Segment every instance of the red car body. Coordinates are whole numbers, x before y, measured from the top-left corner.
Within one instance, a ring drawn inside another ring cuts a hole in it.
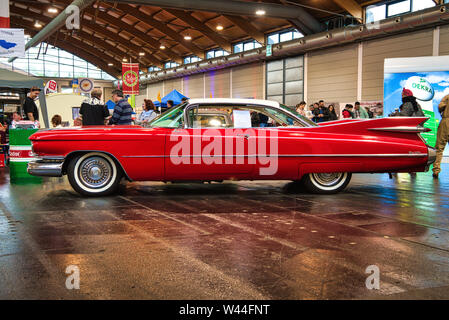
[[[44,176],[60,176],[68,172],[70,163],[74,158],[87,153],[107,155],[127,179],[133,181],[210,181],[230,179],[237,180],[300,180],[309,174],[356,173],[413,172],[427,171],[435,159],[435,150],[425,144],[419,133],[426,130],[420,126],[427,118],[405,118],[397,117],[365,120],[345,120],[323,123],[318,126],[257,128],[244,129],[222,128],[178,128],[127,126],[80,127],[39,131],[30,137],[35,155],[40,159],[29,164],[29,174]],[[191,146],[189,154],[179,152],[173,156],[173,151],[177,144],[184,139],[192,146],[194,137],[199,137],[197,148]],[[206,156],[202,153],[215,138],[225,144],[227,140],[234,146],[231,152],[224,147],[215,149]],[[276,158],[276,171],[268,175],[261,173],[269,160]],[[264,158],[270,148],[272,140],[276,138],[276,151]],[[178,156],[190,160],[183,163],[172,160]],[[236,147],[239,143],[245,147],[236,154]],[[265,154],[260,154],[260,150],[265,144]],[[258,157],[266,161],[249,161]]]

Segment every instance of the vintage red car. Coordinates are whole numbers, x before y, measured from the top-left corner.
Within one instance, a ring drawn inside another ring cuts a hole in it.
[[[188,102],[170,109],[145,126],[115,126],[81,127],[41,130],[31,136],[33,151],[38,160],[28,163],[28,173],[38,176],[61,176],[67,174],[72,187],[82,195],[97,196],[110,194],[115,191],[122,178],[132,181],[206,181],[239,180],[292,180],[301,182],[310,192],[323,193],[335,193],[345,188],[350,181],[352,173],[426,172],[435,160],[435,149],[427,145],[419,134],[427,130],[422,125],[428,119],[399,117],[363,120],[341,120],[318,125],[275,101],[244,99],[193,99]]]

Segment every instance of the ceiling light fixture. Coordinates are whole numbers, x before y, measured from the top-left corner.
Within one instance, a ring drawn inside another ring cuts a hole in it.
[[[41,26],[43,25],[38,22],[40,21],[36,21],[34,25],[34,27],[39,28],[43,27]]]
[[[185,38],[183,39],[187,40],[191,40],[193,38],[189,35],[187,35],[183,37]]]
[[[164,50],[166,47],[163,45],[161,45],[160,48],[162,50]]]
[[[113,63],[108,63],[108,66],[113,66]]]
[[[126,62],[127,62],[127,59],[126,58],[122,58],[124,59],[121,61]]]
[[[222,25],[217,25],[216,28],[219,32],[220,31],[224,29]]]
[[[56,13],[59,11],[55,8],[49,8],[48,11],[50,13]]]
[[[139,52],[139,56],[144,56],[145,54],[145,52]]]
[[[261,15],[265,15],[266,11],[262,9],[260,9],[256,11],[256,15],[263,16]]]

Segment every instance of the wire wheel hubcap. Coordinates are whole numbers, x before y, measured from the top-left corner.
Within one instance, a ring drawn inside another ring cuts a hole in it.
[[[111,180],[112,174],[112,170],[111,166],[108,161],[103,158],[99,157],[91,157],[86,159],[81,163],[79,171],[79,176],[82,183],[86,186],[90,188],[100,188],[104,186]]]
[[[342,173],[312,173],[313,177],[317,183],[323,186],[330,187],[337,185],[341,180],[344,174]]]

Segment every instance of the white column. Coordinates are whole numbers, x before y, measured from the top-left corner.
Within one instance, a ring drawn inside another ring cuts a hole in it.
[[[304,56],[304,60],[303,73],[304,71],[303,80],[303,95],[304,101],[306,101],[308,103],[307,108],[311,103],[312,102],[308,102],[308,75],[307,77],[308,71],[308,53],[305,53]]]
[[[433,56],[439,56],[440,42],[440,28],[439,26],[435,28],[433,32]]]
[[[263,87],[263,99],[266,99],[266,61],[264,61],[263,64],[263,85],[262,83]]]
[[[233,82],[233,68],[231,68],[230,71],[230,98],[234,97],[233,96],[233,92],[232,88]]]
[[[362,99],[362,87],[363,67],[363,44],[361,41],[358,46],[358,63],[357,82],[357,101],[361,101]]]
[[[203,98],[206,98],[206,72],[204,72],[203,75]]]

